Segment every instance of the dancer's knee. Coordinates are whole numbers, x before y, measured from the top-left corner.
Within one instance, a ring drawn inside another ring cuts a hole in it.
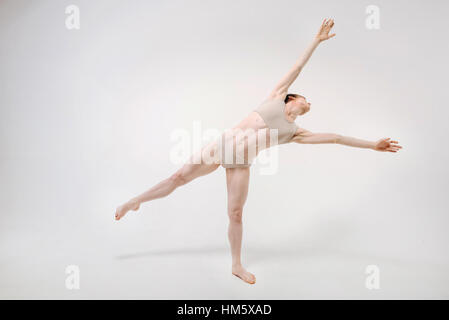
[[[230,222],[237,223],[241,223],[242,221],[243,207],[233,207],[235,208],[231,208],[228,210],[228,214]]]
[[[180,186],[186,184],[188,181],[188,179],[186,175],[181,171],[179,171],[175,173],[169,178],[172,183],[176,186]]]

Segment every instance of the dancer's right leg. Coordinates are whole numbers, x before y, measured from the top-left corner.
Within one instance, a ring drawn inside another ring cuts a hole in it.
[[[198,177],[206,175],[212,172],[218,168],[219,164],[195,163],[187,163],[167,179],[163,180],[145,192],[133,198],[124,204],[118,207],[116,211],[115,218],[116,220],[120,220],[129,210],[138,210],[141,203],[164,197],[170,194],[177,188],[193,180]]]

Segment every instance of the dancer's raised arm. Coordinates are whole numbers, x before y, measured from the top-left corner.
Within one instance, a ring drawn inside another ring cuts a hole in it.
[[[320,42],[327,40],[335,36],[335,34],[328,35],[335,22],[331,19],[324,19],[319,31],[312,42],[302,55],[296,62],[290,70],[280,81],[275,87],[271,93],[269,98],[275,98],[279,96],[285,95],[288,91],[288,89],[298,76],[302,69],[305,65]]]
[[[364,140],[348,136],[332,133],[313,133],[307,130],[300,128],[295,136],[292,138],[292,142],[300,143],[305,144],[321,144],[332,143],[344,145],[353,147],[362,148],[367,148],[372,149],[376,151],[383,151],[396,152],[403,147],[398,145],[398,141],[391,141],[390,138],[384,138],[377,141],[372,141]]]

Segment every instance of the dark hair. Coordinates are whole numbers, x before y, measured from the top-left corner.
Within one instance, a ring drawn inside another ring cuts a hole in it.
[[[285,103],[289,102],[292,98],[306,98],[298,94],[287,94],[284,100],[284,104]]]

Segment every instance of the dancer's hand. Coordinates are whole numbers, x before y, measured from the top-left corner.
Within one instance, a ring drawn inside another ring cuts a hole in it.
[[[333,19],[324,19],[319,31],[316,36],[316,39],[321,42],[322,41],[327,40],[335,36],[336,34],[334,33],[330,35],[329,34],[330,30],[331,30],[334,24],[334,23]]]
[[[383,138],[385,139],[381,139],[376,142],[373,148],[374,150],[378,151],[387,152],[385,151],[392,152],[397,152],[400,148],[401,150],[402,146],[398,145],[398,141],[390,141],[390,138]]]

